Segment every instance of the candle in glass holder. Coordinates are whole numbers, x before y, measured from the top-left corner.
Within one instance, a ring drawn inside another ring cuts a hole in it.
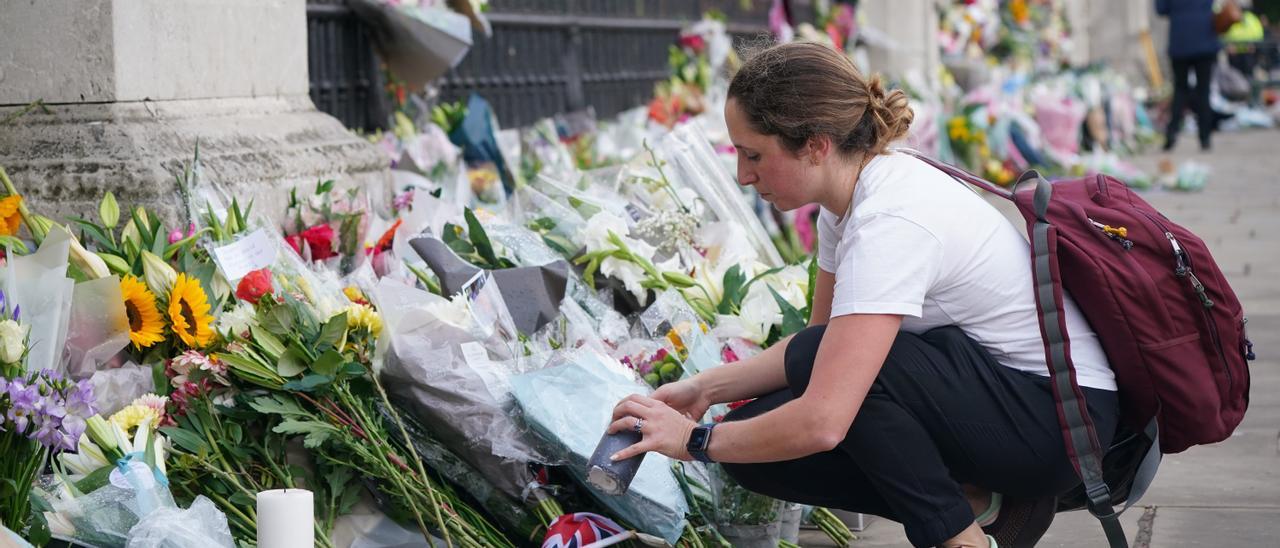
[[[312,548],[314,544],[314,508],[312,492],[304,489],[282,489],[259,492],[256,497],[257,519],[257,540],[259,548]]]

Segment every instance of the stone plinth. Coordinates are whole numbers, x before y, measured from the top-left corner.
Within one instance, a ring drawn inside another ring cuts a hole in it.
[[[869,35],[868,57],[869,67],[868,73],[879,73],[890,79],[900,79],[914,73],[931,78],[940,65],[937,36],[939,25],[937,11],[933,0],[895,0],[891,2],[862,2],[858,8],[864,12]]]
[[[0,128],[0,162],[39,212],[56,218],[69,214],[86,215],[96,211],[96,203],[108,189],[124,204],[144,204],[172,220],[181,217],[175,175],[192,160],[198,140],[205,179],[224,183],[240,198],[256,198],[255,212],[282,212],[288,189],[294,185],[311,184],[322,179],[335,179],[343,186],[361,185],[373,190],[387,188],[386,158],[370,144],[353,135],[334,118],[315,110],[307,96],[272,98],[242,98],[65,105],[50,105],[51,114],[29,113],[12,126]],[[17,107],[1,107],[0,120],[6,116]]]
[[[0,162],[40,212],[53,216],[90,213],[105,190],[113,191],[122,203],[152,206],[171,219],[180,210],[174,173],[191,160],[198,140],[206,178],[227,184],[238,196],[259,198],[259,212],[278,212],[289,186],[334,177],[342,186],[362,185],[381,192],[390,184],[385,160],[373,146],[346,130],[336,119],[315,110],[308,96],[305,0],[0,0],[0,121],[38,99],[48,105],[48,113],[35,110],[0,127]]]

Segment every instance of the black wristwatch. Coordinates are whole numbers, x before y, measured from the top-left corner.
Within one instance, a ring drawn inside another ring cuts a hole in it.
[[[686,448],[689,454],[695,459],[702,462],[709,463],[714,462],[707,454],[711,438],[712,430],[718,423],[708,423],[696,427],[693,429],[687,442]]]

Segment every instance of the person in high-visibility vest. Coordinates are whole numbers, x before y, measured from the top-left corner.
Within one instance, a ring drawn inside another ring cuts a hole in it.
[[[1253,8],[1243,10],[1242,19],[1231,27],[1221,38],[1227,50],[1229,64],[1252,82],[1254,77],[1254,70],[1258,61],[1258,47],[1264,39],[1264,26]]]

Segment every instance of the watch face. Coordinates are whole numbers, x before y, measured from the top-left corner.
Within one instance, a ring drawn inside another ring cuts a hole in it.
[[[688,450],[705,450],[709,440],[710,434],[710,428],[700,426],[693,429],[688,442]]]

